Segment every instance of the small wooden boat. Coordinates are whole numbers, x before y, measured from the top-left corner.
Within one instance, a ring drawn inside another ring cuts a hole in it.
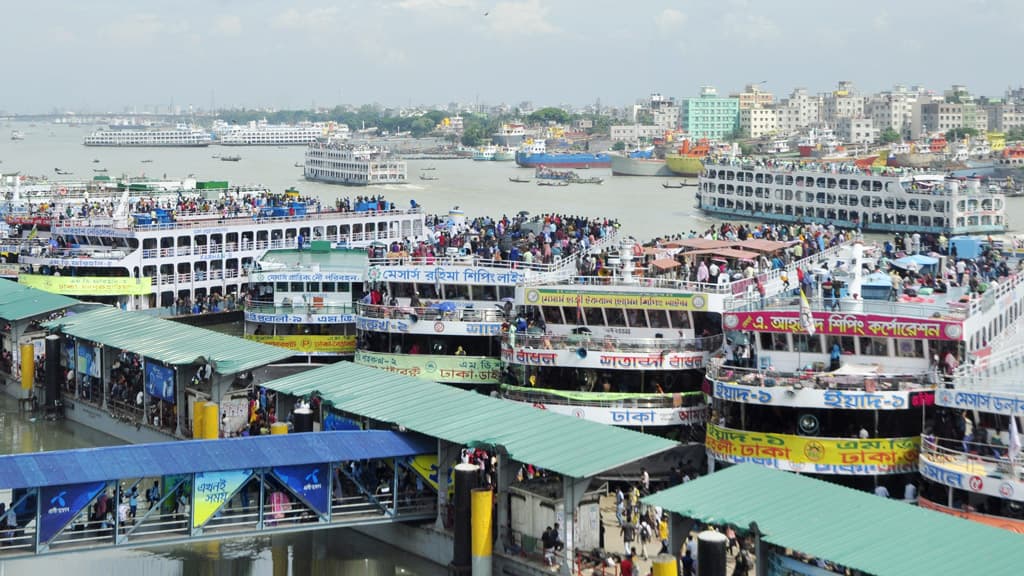
[[[531,180],[527,178],[522,178],[514,176],[513,177],[509,177],[509,181],[511,182],[518,183],[529,183]]]

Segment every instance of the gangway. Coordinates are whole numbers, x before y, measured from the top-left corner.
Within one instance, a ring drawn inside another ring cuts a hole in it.
[[[373,431],[338,431],[210,440],[183,441],[0,456],[0,501],[13,504],[17,526],[0,532],[0,560],[45,554],[88,551],[116,547],[139,547],[269,533],[292,532],[408,521],[435,521],[437,514],[437,495],[407,474],[409,459],[436,451],[436,441],[416,434],[377,430]]]

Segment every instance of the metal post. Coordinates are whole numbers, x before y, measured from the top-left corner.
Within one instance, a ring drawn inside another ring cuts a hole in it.
[[[33,550],[35,554],[39,554],[41,552],[40,547],[40,533],[39,526],[41,525],[42,511],[42,499],[41,488],[37,487],[34,490],[36,498],[36,514],[35,523],[34,546]]]
[[[115,547],[117,545],[120,539],[120,520],[119,516],[121,500],[121,480],[115,480],[113,521],[114,527],[113,533],[114,537],[113,539]],[[106,491],[106,487],[104,487],[104,492]]]
[[[399,473],[399,463],[397,458],[393,458],[393,474],[392,497],[392,509],[391,516],[395,518],[398,514],[398,495]]]
[[[264,528],[265,491],[265,474],[264,470],[260,469],[258,475],[260,481],[258,517],[258,522],[257,527],[261,532]]]
[[[328,462],[328,485],[327,489],[328,495],[328,503],[325,517],[327,522],[330,523],[332,518],[334,499],[334,481],[336,473],[336,462]]]

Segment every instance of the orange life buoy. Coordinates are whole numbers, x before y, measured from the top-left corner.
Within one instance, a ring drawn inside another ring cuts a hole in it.
[[[60,187],[59,190],[59,194],[62,196],[66,196],[67,194],[67,188],[65,187]]]

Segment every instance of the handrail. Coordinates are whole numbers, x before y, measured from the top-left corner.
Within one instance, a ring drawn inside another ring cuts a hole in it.
[[[1018,477],[1024,480],[1024,453],[1018,454],[1011,463],[1008,457],[1008,446],[983,443],[979,442],[968,442],[969,446],[978,448],[977,453],[949,448],[947,446],[960,446],[964,445],[964,440],[922,435],[921,448],[921,456],[932,460],[937,463],[955,461],[960,466],[966,466],[968,473],[984,476],[992,475],[1001,477],[1010,471],[1011,466],[1020,470]],[[986,455],[984,451],[990,454],[999,454],[999,456]]]
[[[706,406],[702,400],[703,392],[662,393],[640,392],[636,393],[568,391],[502,384],[499,389],[504,399],[527,402],[540,402],[546,404],[576,406],[601,407],[639,408],[700,408]],[[678,398],[686,397],[700,401],[694,405],[678,405]]]
[[[421,213],[419,208],[408,209],[353,211],[323,210],[319,212],[308,212],[304,215],[286,216],[260,216],[258,212],[244,215],[225,217],[215,214],[210,217],[179,222],[157,223],[142,225],[131,223],[119,227],[137,231],[170,230],[195,228],[229,224],[260,223],[297,222],[344,219],[351,220],[362,218],[371,218],[417,214]],[[54,228],[54,233],[60,233],[61,228],[72,227],[89,227],[99,225],[94,218],[72,218],[56,224]]]
[[[389,256],[382,258],[369,258],[369,266],[393,266],[408,265],[485,267],[490,268],[513,269],[519,269],[542,272],[551,272],[556,271],[562,267],[562,261],[550,263],[487,259],[482,258],[476,255],[448,256],[412,256],[405,252],[390,252]]]
[[[419,307],[376,305],[357,302],[354,308],[357,314],[363,317],[384,319],[388,318],[405,319],[414,314],[419,320],[442,321],[475,322],[501,322],[505,321],[504,313],[497,308],[457,306],[452,311],[446,311],[426,306]]]
[[[829,298],[823,297],[808,296],[807,300],[811,311],[848,314],[855,313],[864,313],[903,316],[908,317],[924,317],[962,320],[966,318],[965,310],[952,303],[944,304],[933,304],[894,302],[886,300],[840,298],[838,309],[833,311]],[[799,296],[790,294],[770,297],[766,298],[762,307],[760,299],[736,299],[729,302],[726,309],[731,312],[752,312],[768,310],[785,311],[799,310],[801,305]]]
[[[608,335],[601,337],[594,337],[588,334],[559,335],[547,334],[540,335],[519,333],[502,335],[502,345],[542,349],[576,349],[583,348],[590,351],[657,353],[666,352],[703,351],[713,351],[718,349],[722,342],[722,334],[703,337],[675,338],[642,338]]]
[[[756,387],[787,387],[825,390],[830,389],[864,391],[868,382],[873,383],[878,391],[914,391],[936,388],[937,374],[932,372],[897,374],[838,375],[838,379],[849,377],[857,379],[855,383],[844,382],[837,380],[837,375],[831,372],[785,371],[755,369],[725,365],[723,357],[717,356],[708,360],[705,375],[710,380],[736,385]]]
[[[350,304],[337,304],[327,303],[320,305],[315,305],[300,300],[291,304],[278,304],[272,301],[251,300],[246,303],[246,312],[251,312],[267,314],[274,314],[292,312],[300,314],[355,314],[355,308]]]

